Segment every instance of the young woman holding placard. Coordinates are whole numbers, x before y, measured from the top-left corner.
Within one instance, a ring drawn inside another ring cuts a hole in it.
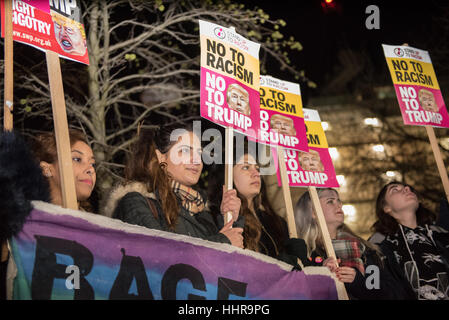
[[[233,183],[238,197],[241,201],[240,216],[244,217],[243,238],[243,242],[244,248],[264,254],[288,263],[300,269],[297,260],[305,257],[306,248],[303,239],[289,239],[287,224],[284,219],[274,212],[268,200],[263,180],[260,174],[260,167],[255,158],[252,154],[246,152],[233,164]],[[212,212],[216,212],[218,207],[222,192],[222,166],[214,166],[209,176],[208,193],[208,206]],[[218,226],[222,226],[224,224],[222,215],[216,215],[215,219]]]
[[[204,197],[194,187],[199,179],[203,169],[201,140],[195,134],[191,125],[177,124],[170,126],[166,126],[156,130],[141,130],[125,169],[126,182],[113,191],[104,210],[105,215],[120,219],[128,223],[135,224],[154,229],[173,232],[216,242],[228,243],[242,248],[242,228],[232,228],[232,224],[237,220],[240,207],[240,203],[235,194],[235,190],[230,190],[224,194],[221,203],[221,213],[232,212],[233,219],[219,230],[215,225],[209,212],[205,211],[205,204]]]
[[[385,264],[382,256],[378,249],[367,241],[354,234],[344,222],[344,214],[342,208],[342,203],[336,190],[331,188],[319,188],[317,192],[326,223],[338,261],[332,258],[327,258],[324,248],[323,238],[318,225],[309,192],[304,193],[298,201],[294,210],[298,236],[304,239],[307,245],[307,255],[308,259],[304,261],[304,265],[319,266],[327,266],[346,287],[350,299],[402,299],[411,298],[403,288],[397,286],[398,282],[390,272],[389,265]]]

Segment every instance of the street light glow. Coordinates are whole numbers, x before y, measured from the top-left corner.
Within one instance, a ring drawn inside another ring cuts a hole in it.
[[[385,149],[383,145],[380,144],[378,145],[373,146],[373,150],[376,152],[384,152]]]
[[[356,208],[352,205],[343,205],[342,208],[343,211],[347,222],[354,222],[356,217]]]
[[[364,121],[365,125],[369,125],[377,127],[380,126],[380,122],[379,121],[377,118],[365,118]]]
[[[393,171],[387,171],[386,174],[388,177],[393,177],[397,174]]]

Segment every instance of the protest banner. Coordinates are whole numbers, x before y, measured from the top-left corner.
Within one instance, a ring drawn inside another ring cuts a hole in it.
[[[328,149],[327,139],[323,130],[318,112],[315,110],[303,108],[309,152],[305,152],[288,149],[284,150],[284,157],[288,178],[288,182],[291,187],[304,187],[308,186],[323,187],[339,187],[334,168]],[[282,186],[281,176],[279,170],[277,171],[278,185]]]
[[[286,148],[305,151],[308,151],[308,146],[302,106],[301,94],[299,84],[281,80],[270,76],[260,76],[260,127],[258,133],[258,142],[274,146],[278,145]]]
[[[449,180],[446,168],[443,161],[433,127],[438,127],[449,128],[449,117],[428,51],[414,48],[407,45],[397,46],[386,45],[382,45],[393,83],[403,119],[404,124],[409,125],[418,125],[425,126],[443,185],[447,199],[449,200]]]
[[[79,0],[66,1],[64,0],[52,0],[28,1],[12,0],[13,39],[15,41],[30,45],[40,50],[45,51],[49,50],[57,53],[64,58],[80,62],[85,64],[89,64],[86,34],[81,19]],[[4,9],[5,1],[1,1],[2,17],[2,24],[4,21]],[[2,37],[4,36],[2,26]]]
[[[16,267],[8,270],[8,298],[17,299],[206,299],[214,300],[243,299],[277,300],[310,299],[338,299],[341,295],[336,288],[336,279],[326,267],[308,267],[301,271],[291,271],[292,266],[262,254],[227,244],[221,244],[177,234],[150,229],[97,215],[63,208],[42,202],[33,202],[34,207],[19,234],[11,239],[12,260]]]

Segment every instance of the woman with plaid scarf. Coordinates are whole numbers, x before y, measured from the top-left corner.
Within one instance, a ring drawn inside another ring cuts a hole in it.
[[[322,235],[318,226],[309,193],[303,194],[297,203],[294,210],[298,236],[304,239],[307,245],[307,259],[303,261],[303,265],[315,266],[324,265],[334,272],[339,280],[345,283],[350,299],[402,299],[407,297],[406,293],[396,288],[398,282],[389,271],[389,267],[383,263],[380,251],[373,245],[353,233],[344,223],[344,214],[342,210],[342,204],[337,191],[330,188],[319,188],[318,194],[323,212],[336,255],[338,259],[338,268],[335,259],[326,257]],[[372,265],[377,267],[379,271],[379,286],[371,285],[371,274],[367,272],[367,267]]]
[[[112,192],[106,206],[103,211],[104,215],[120,219],[125,222],[139,225],[154,229],[173,232],[216,242],[227,243],[243,248],[242,228],[237,225],[239,222],[238,215],[240,208],[240,201],[236,196],[235,190],[226,191],[223,196],[221,214],[232,212],[233,219],[222,228],[217,228],[209,212],[205,210],[205,202],[202,195],[193,188],[199,180],[203,166],[201,155],[202,151],[200,138],[196,136],[191,125],[178,124],[171,126],[165,126],[155,131],[149,130],[141,130],[125,169],[125,175],[126,181]]]

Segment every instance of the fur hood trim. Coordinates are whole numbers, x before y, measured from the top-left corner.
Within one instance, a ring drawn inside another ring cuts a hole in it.
[[[137,192],[148,198],[156,199],[155,193],[149,193],[145,184],[140,182],[131,182],[124,185],[119,185],[112,190],[109,195],[107,199],[106,204],[103,208],[101,214],[108,217],[112,217],[112,215],[120,199],[130,192]]]

